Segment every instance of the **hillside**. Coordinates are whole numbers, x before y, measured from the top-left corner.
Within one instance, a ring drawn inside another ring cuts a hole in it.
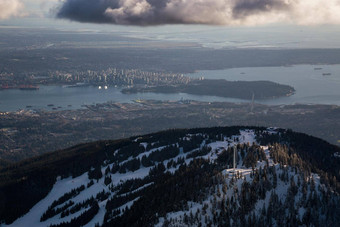
[[[0,169],[9,165],[10,165],[10,162],[6,160],[3,160],[1,157],[0,159]]]
[[[340,181],[340,148],[317,138],[287,130],[272,128],[248,127],[225,127],[223,128],[211,128],[172,130],[116,141],[104,141],[79,145],[65,150],[53,152],[0,169],[0,219],[7,224],[15,226],[174,226],[275,226],[318,225],[335,226],[340,223]],[[236,152],[236,169],[232,169],[234,148]]]

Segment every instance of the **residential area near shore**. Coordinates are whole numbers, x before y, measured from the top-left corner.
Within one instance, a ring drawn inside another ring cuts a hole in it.
[[[82,109],[49,111],[43,110],[24,110],[13,112],[0,112],[0,123],[1,127],[0,134],[0,154],[3,160],[10,162],[21,160],[25,158],[91,141],[121,138],[164,130],[171,128],[181,128],[238,125],[260,126],[273,126],[288,128],[322,138],[334,144],[339,144],[340,126],[340,107],[333,105],[291,105],[269,106],[253,103],[202,102],[189,100],[169,101],[143,100],[135,100],[135,103],[120,103],[108,102],[103,104],[89,105]]]

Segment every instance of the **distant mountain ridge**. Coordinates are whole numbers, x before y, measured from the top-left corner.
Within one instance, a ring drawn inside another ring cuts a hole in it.
[[[236,127],[225,127],[170,130],[132,138],[113,141],[103,141],[79,145],[65,150],[53,152],[0,169],[0,220],[15,226],[189,226],[271,226],[322,225],[333,226],[340,223],[340,182],[340,160],[337,155],[340,148],[317,138],[287,130],[274,128]],[[234,146],[236,150],[236,172],[232,168]]]

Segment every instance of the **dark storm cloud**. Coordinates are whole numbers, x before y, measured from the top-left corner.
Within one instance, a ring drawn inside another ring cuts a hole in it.
[[[110,7],[114,8],[118,7],[117,1],[107,0],[69,0],[65,1],[57,13],[57,17],[62,18],[66,18],[72,20],[81,22],[104,23],[111,23],[111,19],[105,16],[106,9]]]
[[[287,21],[303,24],[336,23],[340,22],[339,12],[340,8],[338,0],[330,0],[326,3],[322,0],[64,0],[58,9],[57,17],[81,22],[100,23],[107,23],[127,25],[138,25],[143,26],[169,24],[205,24],[228,25],[252,25],[269,23]]]
[[[239,18],[248,16],[254,14],[259,14],[272,11],[288,11],[290,6],[289,4],[284,1],[280,0],[238,0],[234,6],[233,9],[233,15],[235,18]]]

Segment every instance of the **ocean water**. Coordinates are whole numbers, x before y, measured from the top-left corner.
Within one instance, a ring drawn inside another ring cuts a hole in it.
[[[271,105],[284,105],[300,103],[303,104],[329,104],[340,105],[340,65],[297,65],[288,67],[267,67],[245,68],[239,68],[219,70],[200,71],[186,76],[195,77],[203,77],[213,79],[224,79],[232,81],[249,81],[266,80],[293,86],[296,92],[293,96],[275,99],[261,100],[255,100],[259,103]],[[220,101],[241,103],[251,101],[247,100],[209,96],[190,95],[185,93],[173,94],[157,94],[153,93],[121,94],[121,88],[109,87],[107,90],[103,89],[100,90],[96,87],[81,87],[65,88],[61,86],[40,86],[39,90],[30,91],[24,90],[0,90],[0,111],[16,111],[22,109],[40,109],[53,110],[54,107],[59,110],[64,109],[74,109],[83,108],[84,105],[108,102],[109,101],[126,103],[138,99],[173,100],[187,99],[194,100],[211,102],[216,101]],[[325,73],[330,73],[330,75],[322,75]],[[314,68],[322,68],[317,70]],[[48,105],[53,104],[53,106]]]
[[[115,102],[128,103],[134,100],[139,99],[171,100],[179,100],[184,99],[206,101],[208,102],[213,101],[245,102],[250,102],[247,100],[243,100],[223,98],[210,96],[203,96],[191,95],[183,93],[175,94],[161,94],[149,93],[127,94],[121,94],[121,88],[109,87],[107,90],[103,89],[100,90],[96,87],[91,86],[87,87],[79,87],[65,88],[61,86],[40,86],[40,90],[19,90],[15,89],[11,90],[0,90],[0,111],[16,111],[22,109],[39,109],[54,110],[73,109],[84,108],[84,105],[89,105],[98,103],[102,103],[110,101]]]
[[[293,86],[297,92],[294,95],[277,99],[271,99],[258,101],[256,102],[270,105],[285,104],[294,104],[298,103],[307,104],[329,104],[340,105],[340,65],[293,65],[295,66],[279,67],[260,67],[238,68],[219,70],[200,71],[192,74],[188,74],[188,76],[195,77],[203,77],[211,79],[224,79],[232,81],[252,81],[265,80]],[[324,74],[331,74],[329,75],[322,75]]]

